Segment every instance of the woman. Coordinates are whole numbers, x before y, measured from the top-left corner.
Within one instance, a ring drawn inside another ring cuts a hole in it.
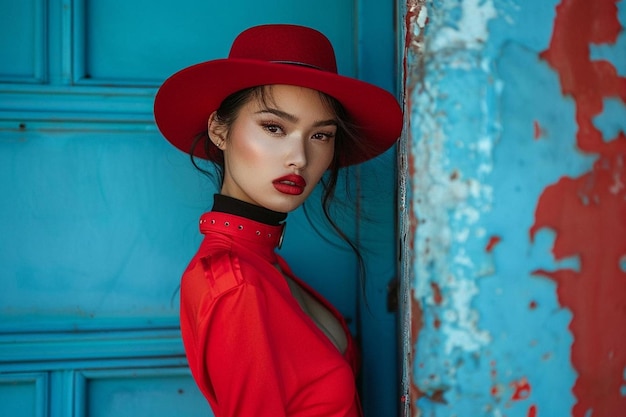
[[[213,209],[200,218],[200,231],[206,236],[181,281],[181,330],[191,373],[217,417],[246,416],[361,416],[355,384],[358,355],[343,317],[323,298],[295,275],[275,250],[281,243],[286,214],[300,206],[320,181],[325,185],[324,206],[330,201],[339,168],[369,159],[387,150],[400,134],[403,119],[397,101],[387,92],[372,85],[337,74],[334,52],[326,37],[313,29],[291,25],[264,25],[247,29],[235,39],[228,58],[198,64],[176,73],[161,86],[155,100],[155,119],[163,135],[179,149],[215,163],[221,178],[221,191],[215,197]]]

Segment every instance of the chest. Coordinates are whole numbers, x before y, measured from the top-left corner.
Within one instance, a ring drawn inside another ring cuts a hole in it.
[[[293,297],[302,311],[315,325],[318,329],[335,347],[341,354],[345,353],[348,343],[347,336],[343,327],[339,320],[325,306],[290,277],[284,276],[286,280]]]

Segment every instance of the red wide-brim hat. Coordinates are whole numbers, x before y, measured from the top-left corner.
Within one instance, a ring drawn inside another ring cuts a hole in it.
[[[358,139],[364,141],[366,151],[356,149],[348,155],[340,155],[341,165],[346,166],[366,161],[388,150],[400,136],[403,122],[402,111],[395,97],[385,90],[369,83],[337,74],[335,55],[330,41],[321,33],[308,27],[281,24],[256,26],[241,33],[233,43],[228,58],[209,61],[188,67],[176,73],[166,80],[157,92],[154,105],[155,120],[162,134],[177,148],[201,158],[210,159],[202,145],[192,149],[195,138],[206,131],[209,117],[229,95],[246,88],[264,85],[281,84],[300,86],[320,91],[333,97],[341,103],[349,114],[351,123],[357,127]]]

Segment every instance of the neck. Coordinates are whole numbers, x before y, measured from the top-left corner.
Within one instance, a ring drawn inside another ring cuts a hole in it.
[[[287,218],[287,214],[270,210],[266,208],[259,206],[228,196],[220,194],[215,194],[214,197],[213,211],[231,214],[269,225],[278,225]]]

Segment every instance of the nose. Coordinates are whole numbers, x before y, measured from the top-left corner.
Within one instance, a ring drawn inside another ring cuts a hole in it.
[[[305,167],[307,163],[307,155],[306,142],[304,138],[293,138],[290,144],[286,161],[288,166],[292,168],[296,168],[300,169]]]

